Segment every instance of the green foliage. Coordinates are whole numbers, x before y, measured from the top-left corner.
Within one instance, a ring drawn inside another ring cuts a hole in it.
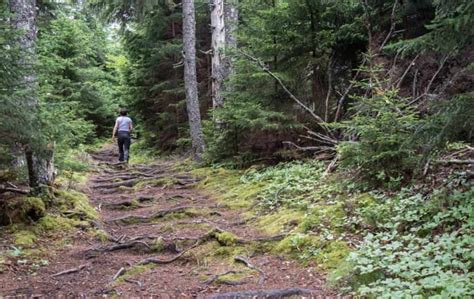
[[[379,217],[376,231],[367,235],[357,251],[350,255],[349,261],[354,267],[349,279],[354,285],[360,284],[356,291],[360,296],[388,297],[402,297],[413,296],[428,297],[432,296],[449,297],[468,297],[473,295],[472,256],[473,232],[474,234],[473,204],[474,188],[469,187],[456,191],[438,190],[427,197],[405,190],[395,197],[387,198],[384,203],[372,207],[374,214],[381,211],[385,217]]]
[[[257,100],[240,97],[228,98],[223,108],[215,110],[213,114],[213,119],[218,121],[207,121],[205,124],[206,141],[207,147],[204,159],[212,163],[225,161],[232,157],[237,162],[241,156],[241,165],[249,162],[244,160],[258,159],[258,138],[262,135],[280,134],[284,127],[281,123],[284,118],[282,113],[271,111],[267,108],[263,107]],[[254,140],[251,144],[248,140]]]
[[[47,132],[50,139],[55,140],[59,149],[77,145],[86,141],[90,141],[96,136],[108,136],[117,104],[114,96],[113,85],[118,83],[114,78],[115,70],[110,68],[107,59],[111,49],[106,45],[106,33],[96,20],[87,16],[82,12],[70,12],[66,10],[58,12],[59,16],[48,24],[43,30],[38,44],[40,91],[42,103],[42,118],[48,128]]]
[[[308,162],[294,161],[296,162],[284,163],[271,167],[266,168],[262,171],[252,169],[245,174],[242,178],[242,182],[247,183],[258,182],[266,184],[257,197],[259,204],[266,208],[274,209],[281,206],[296,207],[304,207],[309,204],[310,195],[315,189],[316,181],[321,178],[324,168],[323,163],[318,161],[306,161]]]
[[[335,127],[343,128],[350,140],[341,143],[337,149],[340,156],[342,166],[357,169],[358,175],[374,186],[382,185],[393,188],[400,186],[400,182],[403,178],[412,174],[421,157],[418,151],[420,147],[418,136],[418,132],[424,124],[414,107],[409,105],[406,101],[398,96],[398,91],[394,89],[385,90],[382,84],[374,77],[360,83],[367,89],[371,96],[354,96],[357,102],[353,107],[354,116],[350,119],[339,124]],[[375,71],[371,71],[368,76],[374,76]]]

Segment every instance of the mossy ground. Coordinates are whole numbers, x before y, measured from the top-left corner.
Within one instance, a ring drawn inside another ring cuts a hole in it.
[[[340,182],[330,177],[323,183],[315,185],[314,192],[305,195],[309,204],[299,205],[283,206],[270,211],[258,208],[260,197],[264,190],[267,182],[242,180],[243,171],[220,168],[196,168],[190,172],[202,180],[197,187],[214,197],[221,203],[229,208],[241,211],[244,219],[252,219],[253,224],[266,235],[271,236],[282,234],[289,235],[281,241],[253,244],[244,250],[255,252],[270,252],[289,256],[305,263],[311,262],[321,270],[331,271],[339,268],[352,249],[341,236],[345,230],[348,212],[352,205],[369,205],[371,200],[370,196],[352,197],[342,194]],[[210,248],[213,252],[231,255],[234,247],[232,236],[225,235],[220,247],[216,248]],[[188,170],[191,165],[184,167]],[[226,248],[228,243],[231,248]]]

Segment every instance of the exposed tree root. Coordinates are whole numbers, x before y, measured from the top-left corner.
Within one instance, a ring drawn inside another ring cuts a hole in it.
[[[149,222],[156,219],[162,218],[167,215],[172,214],[178,213],[182,213],[188,210],[193,209],[202,209],[202,207],[186,206],[180,206],[182,207],[177,207],[158,211],[153,214],[149,216],[132,215],[113,219],[112,219],[106,222],[111,223],[144,223]]]
[[[239,271],[231,270],[221,274],[217,274],[213,276],[204,282],[205,285],[209,285],[220,279],[222,277],[231,274],[240,274],[244,272],[245,271]],[[234,285],[239,285],[244,284],[247,282],[240,281],[232,282],[234,281],[221,280],[220,282],[221,284]]]
[[[169,259],[162,259],[152,258],[148,258],[140,262],[139,261],[139,265],[156,264],[168,264],[173,262],[177,260],[186,253],[200,245],[200,243],[202,242],[198,241],[197,242],[177,255]]]
[[[157,201],[159,199],[154,197],[141,196],[136,198],[132,200],[127,200],[115,202],[102,202],[101,205],[108,208],[113,209],[117,209],[128,208],[133,206],[137,204],[135,203],[140,203]]]
[[[287,289],[266,290],[252,291],[233,292],[218,294],[212,294],[204,298],[220,299],[241,298],[281,298],[299,295],[311,295],[317,292],[309,289],[297,288],[289,288]]]
[[[87,265],[88,264],[83,264],[76,268],[69,269],[56,273],[50,276],[52,277],[56,277],[64,275],[78,272],[85,268]]]
[[[245,258],[241,256],[236,256],[234,259],[235,261],[243,263],[249,268],[258,272],[259,272],[260,276],[258,283],[258,284],[262,284],[266,278],[266,277],[265,273],[254,265],[248,260]]]

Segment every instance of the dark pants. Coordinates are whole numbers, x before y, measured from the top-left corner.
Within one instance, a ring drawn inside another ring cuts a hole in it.
[[[127,161],[128,163],[129,157],[129,152],[131,141],[131,137],[129,132],[123,131],[119,131],[117,135],[119,151],[119,161]]]

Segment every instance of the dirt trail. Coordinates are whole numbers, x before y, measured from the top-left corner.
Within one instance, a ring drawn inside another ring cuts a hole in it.
[[[101,216],[101,222],[96,224],[107,233],[107,240],[102,242],[81,231],[72,237],[71,244],[62,249],[49,261],[49,265],[42,267],[33,275],[21,270],[0,274],[0,296],[38,296],[42,297],[75,296],[99,297],[117,295],[123,297],[147,296],[170,297],[227,298],[268,296],[272,298],[289,295],[309,297],[332,297],[335,293],[323,287],[324,279],[314,269],[301,267],[298,263],[254,249],[265,245],[270,237],[277,239],[281,236],[265,236],[250,222],[243,221],[242,211],[231,210],[193,188],[196,179],[187,174],[172,172],[172,161],[159,161],[146,165],[114,165],[109,162],[117,160],[112,148],[108,147],[93,155],[97,163],[98,173],[89,179],[89,197]]]

